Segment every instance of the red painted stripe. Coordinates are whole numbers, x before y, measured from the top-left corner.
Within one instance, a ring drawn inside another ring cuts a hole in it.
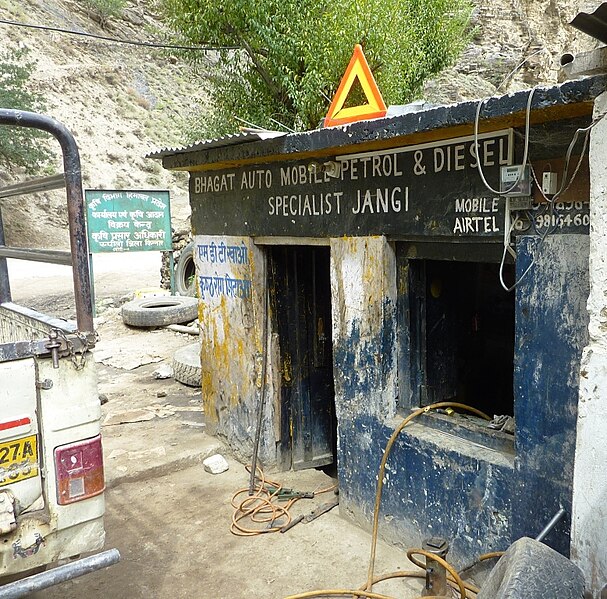
[[[0,423],[0,431],[6,430],[17,427],[25,425],[31,424],[31,421],[29,417],[21,418],[21,419]]]

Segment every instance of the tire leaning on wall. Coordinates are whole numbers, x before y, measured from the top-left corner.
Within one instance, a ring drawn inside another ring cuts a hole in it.
[[[189,322],[198,318],[198,298],[176,296],[155,297],[136,299],[123,305],[122,310],[122,319],[125,324],[136,327],[156,327]]]
[[[196,296],[197,288],[196,283],[194,255],[195,245],[195,241],[190,241],[182,250],[175,266],[174,275],[175,291],[182,296]]]
[[[200,353],[200,342],[195,342],[184,347],[176,351],[173,358],[173,373],[174,379],[183,384],[194,387],[200,387],[202,374],[201,372]]]

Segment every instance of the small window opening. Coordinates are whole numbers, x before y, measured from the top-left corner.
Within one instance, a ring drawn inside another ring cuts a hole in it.
[[[410,314],[412,353],[412,388],[421,406],[443,401],[457,401],[484,411],[489,415],[513,415],[513,370],[515,315],[515,295],[504,290],[499,281],[499,264],[434,260],[410,260]],[[507,284],[513,284],[514,265],[505,265],[503,278]]]

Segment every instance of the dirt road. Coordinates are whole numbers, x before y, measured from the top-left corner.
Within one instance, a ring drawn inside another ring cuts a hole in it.
[[[10,281],[13,300],[21,304],[44,312],[51,315],[69,319],[74,317],[73,284],[71,267],[9,259],[8,264]],[[140,252],[128,254],[96,254],[93,259],[96,302],[98,306],[111,300],[117,300],[139,289],[159,286],[160,277],[161,257],[158,252]]]
[[[170,364],[175,349],[192,342],[192,337],[167,330],[146,330],[127,328],[121,321],[119,307],[111,307],[137,288],[157,286],[159,263],[140,253],[124,259],[108,261],[96,269],[96,283],[103,306],[96,323],[100,339],[94,351],[99,373],[99,390],[108,400],[102,407],[104,450],[107,480],[106,548],[118,547],[123,557],[119,565],[35,594],[44,599],[154,598],[277,599],[311,589],[359,586],[365,580],[370,546],[370,535],[340,517],[339,507],[308,524],[299,524],[285,534],[276,533],[250,537],[237,537],[230,533],[232,493],[248,484],[248,474],[219,441],[205,434],[200,389],[186,387],[171,379],[156,379],[153,372],[163,363]],[[70,271],[22,264],[11,266],[15,275],[14,296],[19,302],[69,317],[71,302]],[[272,474],[286,486],[309,492],[334,482],[319,470]],[[379,543],[377,573],[411,568],[403,551]],[[404,599],[418,597],[423,586],[420,580],[381,583],[376,590]],[[203,471],[202,459],[219,451],[228,457],[230,469],[216,477]],[[292,514],[307,513],[330,498],[331,493],[295,503]]]
[[[136,483],[124,483],[108,493],[107,546],[119,548],[122,555],[121,563],[111,568],[56,587],[44,594],[44,599],[98,599],[110,597],[136,599],[179,599],[184,598],[243,599],[278,599],[296,593],[315,589],[358,586],[365,580],[369,548],[369,535],[342,519],[335,510],[308,524],[299,524],[285,534],[276,533],[254,537],[235,537],[228,531],[232,512],[229,499],[235,490],[247,485],[248,477],[242,465],[230,460],[230,471],[216,476],[210,475],[199,466]],[[313,470],[300,473],[290,473],[281,478],[289,485],[310,490],[327,482],[326,476]],[[382,572],[408,568],[404,554],[382,544],[378,556],[378,570]],[[417,580],[376,587],[378,592],[390,592],[396,597],[418,597],[422,582]],[[317,501],[301,500],[293,511],[308,512]]]

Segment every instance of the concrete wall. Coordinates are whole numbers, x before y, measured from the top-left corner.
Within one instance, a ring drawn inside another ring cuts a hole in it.
[[[196,235],[195,259],[200,299],[202,392],[207,432],[224,437],[236,453],[246,462],[250,462],[255,434],[261,390],[261,363],[262,359],[265,318],[266,269],[264,253],[248,238],[224,236],[208,236]],[[266,377],[264,406],[263,441],[260,457],[268,463],[274,463],[274,431],[272,420],[274,411],[271,368]]]
[[[371,522],[378,468],[387,440],[401,419],[396,414],[398,391],[397,371],[398,356],[396,307],[398,296],[395,253],[392,246],[381,237],[332,240],[333,332],[334,338],[336,405],[338,421],[338,459],[342,513],[367,527]],[[506,490],[512,477],[513,460],[496,451],[481,448],[476,444],[416,423],[407,429],[395,445],[387,466],[380,522],[380,535],[396,541],[418,544],[426,536],[440,534],[452,539],[460,564],[486,549],[493,548],[509,536],[510,499]]]
[[[573,478],[580,363],[583,348],[587,341],[587,316],[585,305],[589,287],[587,263],[589,250],[588,235],[552,234],[543,241],[537,237],[523,237],[517,244],[517,276],[521,277],[532,260],[533,266],[516,290],[516,333],[514,382],[516,427],[515,444],[516,491],[513,495],[512,532],[514,540],[522,536],[536,537],[562,505],[570,515]],[[545,542],[567,556],[569,549],[570,520],[568,515],[548,536]]]
[[[336,238],[331,240],[331,274],[335,391],[338,422],[348,421],[363,413],[384,421],[395,415],[397,402],[396,289],[396,262],[394,250],[383,237]]]
[[[588,303],[590,341],[585,348],[581,364],[581,371],[575,459],[571,551],[572,559],[583,569],[592,598],[602,597],[601,590],[607,588],[607,550],[605,546],[607,535],[607,312],[607,298],[605,286],[607,279],[607,123],[602,119],[592,131],[590,149],[590,175],[591,218],[590,241],[590,293]],[[602,94],[595,102],[595,117],[607,111],[607,94]]]
[[[518,277],[525,271],[531,259],[536,262],[517,290],[515,394],[516,432],[514,453],[483,446],[478,441],[458,437],[453,430],[436,430],[424,417],[404,431],[395,445],[387,466],[379,532],[391,540],[416,544],[430,535],[441,535],[452,540],[452,559],[460,566],[486,551],[505,549],[516,537],[537,535],[562,504],[570,509],[578,382],[579,358],[586,339],[585,301],[588,293],[588,237],[584,235],[553,235],[541,243],[537,236],[519,239]],[[333,333],[334,337],[336,407],[338,419],[338,458],[342,513],[367,527],[372,519],[377,469],[388,439],[401,417],[397,415],[398,391],[396,376],[408,377],[398,346],[407,336],[396,336],[396,305],[400,295],[406,296],[406,289],[397,289],[394,250],[382,237],[332,240]],[[561,522],[546,540],[552,546],[567,554],[569,542],[569,521]]]

